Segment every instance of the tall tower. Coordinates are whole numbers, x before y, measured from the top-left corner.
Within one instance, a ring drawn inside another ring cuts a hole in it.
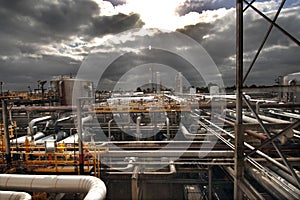
[[[183,92],[182,81],[182,73],[180,72],[178,72],[176,76],[176,84],[175,91],[179,93],[182,93]]]
[[[156,93],[160,94],[161,90],[161,85],[160,72],[156,72]]]

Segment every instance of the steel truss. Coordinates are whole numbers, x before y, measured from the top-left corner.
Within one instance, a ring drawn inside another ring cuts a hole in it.
[[[296,182],[298,187],[300,188],[300,182],[299,178],[278,144],[273,141],[285,133],[289,130],[300,125],[300,120],[298,120],[292,124],[288,125],[280,132],[276,136],[271,136],[269,129],[260,118],[256,110],[252,108],[250,103],[243,93],[245,91],[244,84],[266,42],[274,26],[297,45],[300,46],[300,42],[293,35],[276,23],[277,20],[283,7],[287,0],[282,0],[282,1],[273,19],[271,19],[253,5],[255,0],[249,2],[246,0],[236,0],[236,100],[236,113],[237,115],[235,125],[235,155],[234,162],[235,160],[234,179],[234,199],[243,199],[243,190],[242,186],[244,181],[244,170],[246,158],[253,154],[258,153],[260,149],[268,144],[272,144],[281,158],[284,164],[284,167],[290,174]],[[268,29],[264,36],[264,37],[245,75],[242,74],[244,69],[243,64],[243,16],[245,11],[251,8],[256,13],[265,19],[270,24]],[[245,124],[243,124],[243,115],[242,111],[243,105],[242,105],[244,101],[248,107],[258,121],[261,128],[268,137],[269,138],[258,147],[251,150],[251,152],[246,155],[244,153],[244,148],[246,148],[244,141],[244,132]]]

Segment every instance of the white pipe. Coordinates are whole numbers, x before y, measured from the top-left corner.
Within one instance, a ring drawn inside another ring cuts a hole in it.
[[[87,122],[93,120],[93,116],[92,115],[88,115],[87,117],[82,118],[82,125]]]
[[[203,139],[208,135],[213,135],[209,133],[201,134],[203,133],[198,134],[194,134],[190,133],[182,123],[180,123],[180,129],[186,139],[192,140],[195,139]]]
[[[0,199],[3,200],[30,200],[32,199],[31,195],[25,192],[8,191],[0,191]]]
[[[57,123],[65,121],[71,119],[75,117],[75,115],[72,115],[70,116],[58,119],[56,122]]]
[[[278,119],[276,118],[270,117],[263,115],[258,115],[260,119],[264,120],[268,122],[279,123],[291,123],[290,121]],[[296,129],[291,129],[289,130],[285,133],[285,134],[280,137],[279,136],[281,143],[281,144],[285,144],[287,140],[287,138],[292,138],[294,135],[295,131],[294,130]],[[247,115],[254,117],[255,117],[253,113],[247,113]],[[274,130],[275,133],[281,132],[278,130]]]
[[[78,143],[78,133],[75,134],[70,136],[60,141],[59,143],[67,143],[65,144],[70,143],[75,143],[73,142]]]
[[[279,176],[274,174],[270,171],[266,169],[260,170],[254,167],[250,166],[246,166],[246,172],[258,182],[268,191],[269,191],[272,196],[279,199],[300,199],[300,193],[299,189],[295,187]]]
[[[167,140],[170,140],[170,126],[169,119],[167,116],[166,118],[167,132]]]
[[[141,135],[140,124],[141,120],[141,116],[139,116],[137,117],[136,126],[136,135],[137,141],[140,141]]]
[[[32,137],[34,140],[35,141],[46,136],[45,135],[43,132],[38,132],[34,135],[33,136],[33,137],[31,135],[28,135],[22,136],[18,138],[10,140],[10,143],[14,144],[18,143],[19,144],[24,144],[26,139],[27,138],[30,143],[32,141]]]
[[[259,115],[258,113],[259,118],[266,121],[270,122],[279,123],[290,123],[290,121],[278,119],[276,118],[270,117],[263,115]],[[246,115],[248,115],[252,117],[254,117],[256,116],[252,113],[246,113]]]
[[[257,119],[251,118],[253,117],[248,117],[244,115],[243,116],[243,121],[249,123],[258,123]],[[236,118],[236,114],[233,110],[227,109],[225,109],[226,114],[230,116],[231,117]]]
[[[33,128],[36,123],[52,119],[52,116],[43,116],[45,117],[36,118],[30,121],[29,123],[29,127],[28,131],[29,135],[33,135],[34,133]]]
[[[78,141],[79,136],[78,133],[75,134],[68,137],[63,140],[62,140],[58,143],[64,143],[62,142],[67,143],[74,143],[74,140],[76,144]],[[87,122],[93,120],[93,116],[92,115],[88,115],[88,116],[81,119],[82,121],[82,125]]]
[[[99,179],[95,177],[91,176],[81,176],[63,175],[57,176],[59,175],[31,175],[9,174],[0,174],[0,189],[14,190],[18,190],[36,192],[71,193],[87,193],[84,200],[98,200],[105,199],[106,195],[106,187],[104,183]]]
[[[158,171],[146,172],[142,173],[146,175],[148,174],[149,175],[153,174],[151,175],[168,175],[175,174],[176,172],[176,168],[173,161],[170,161],[169,164],[169,169],[171,169],[167,172]]]
[[[111,141],[111,124],[113,120],[114,122],[114,119],[110,119],[112,120],[109,120],[108,125],[108,141]]]
[[[113,170],[122,171],[122,172],[106,172],[109,174],[122,174],[123,171],[124,173],[124,171],[127,172],[132,169],[134,168],[134,164],[136,160],[136,157],[130,157],[129,160],[128,165],[125,167],[121,167],[115,168],[117,167],[112,167],[109,169]]]
[[[56,135],[49,135],[47,136],[42,138],[35,141],[35,144],[43,144],[46,142],[44,141],[50,140],[54,140],[54,137],[56,137]]]
[[[61,118],[57,120],[56,121],[54,125],[55,128],[54,129],[56,134],[58,131],[58,124],[65,121],[69,120],[75,117],[75,115],[72,115],[67,117]]]

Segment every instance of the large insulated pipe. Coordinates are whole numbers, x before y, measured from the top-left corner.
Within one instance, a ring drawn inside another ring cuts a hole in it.
[[[284,171],[275,166],[270,166],[269,168],[280,176],[282,177],[291,183],[295,186],[297,186],[297,184],[298,184],[292,176]]]
[[[24,144],[26,140],[26,137],[30,143],[32,140],[33,139],[35,141],[44,137],[45,137],[45,134],[42,132],[37,132],[36,134],[32,136],[33,135],[29,135],[21,136],[21,137],[10,140],[10,143],[15,144]]]
[[[74,118],[73,114],[72,116],[68,116],[68,117],[61,118],[57,120],[56,121],[54,125],[55,134],[56,132],[57,134],[59,130],[58,125],[60,123]]]
[[[31,195],[25,192],[8,191],[0,191],[0,199],[3,200],[30,200],[32,199]]]
[[[64,142],[65,143],[75,143],[73,142],[77,143],[79,138],[79,134],[77,133],[75,134],[70,136],[60,141],[60,143]],[[81,119],[82,123],[82,125],[87,122],[93,120],[93,116],[91,115],[88,116]]]
[[[264,168],[261,172],[260,170],[256,168],[251,166],[247,166],[246,168],[246,172],[260,183],[274,198],[281,199],[300,199],[300,190],[295,187],[283,179],[278,176],[274,175],[269,171],[267,172]]]
[[[87,200],[100,200],[105,199],[106,195],[106,187],[104,183],[99,179],[95,177],[91,176],[86,176],[58,175],[31,175],[9,174],[0,174],[0,189],[11,190],[17,190],[35,192],[42,192],[65,193],[87,193],[84,199]]]
[[[34,133],[34,132],[33,128],[36,123],[52,119],[52,116],[43,116],[45,117],[36,118],[30,121],[29,124],[28,134],[32,136]]]

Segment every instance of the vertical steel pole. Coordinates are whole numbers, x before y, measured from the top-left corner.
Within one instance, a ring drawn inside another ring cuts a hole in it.
[[[10,144],[10,140],[8,126],[8,116],[7,105],[7,101],[3,99],[2,102],[2,115],[4,131],[5,141],[6,154],[4,155],[6,155],[7,163],[8,167],[9,167],[11,163],[11,159]]]
[[[139,166],[135,166],[133,172],[131,180],[132,178],[132,200],[138,200],[139,198],[139,193],[138,182],[138,178]]]
[[[208,166],[208,199],[210,200],[214,199],[212,197],[212,167],[210,166]]]
[[[77,101],[77,130],[78,136],[79,152],[79,166],[80,174],[83,175],[84,173],[84,167],[83,156],[82,139],[82,126],[81,109],[81,101],[79,98]]]
[[[243,194],[239,186],[243,179],[244,173],[244,143],[244,134],[243,130],[242,111],[242,103],[243,71],[243,0],[236,0],[236,109],[237,117],[236,115],[235,134],[235,150],[234,157],[235,165],[234,163],[235,168],[234,185],[234,200],[242,199]]]

